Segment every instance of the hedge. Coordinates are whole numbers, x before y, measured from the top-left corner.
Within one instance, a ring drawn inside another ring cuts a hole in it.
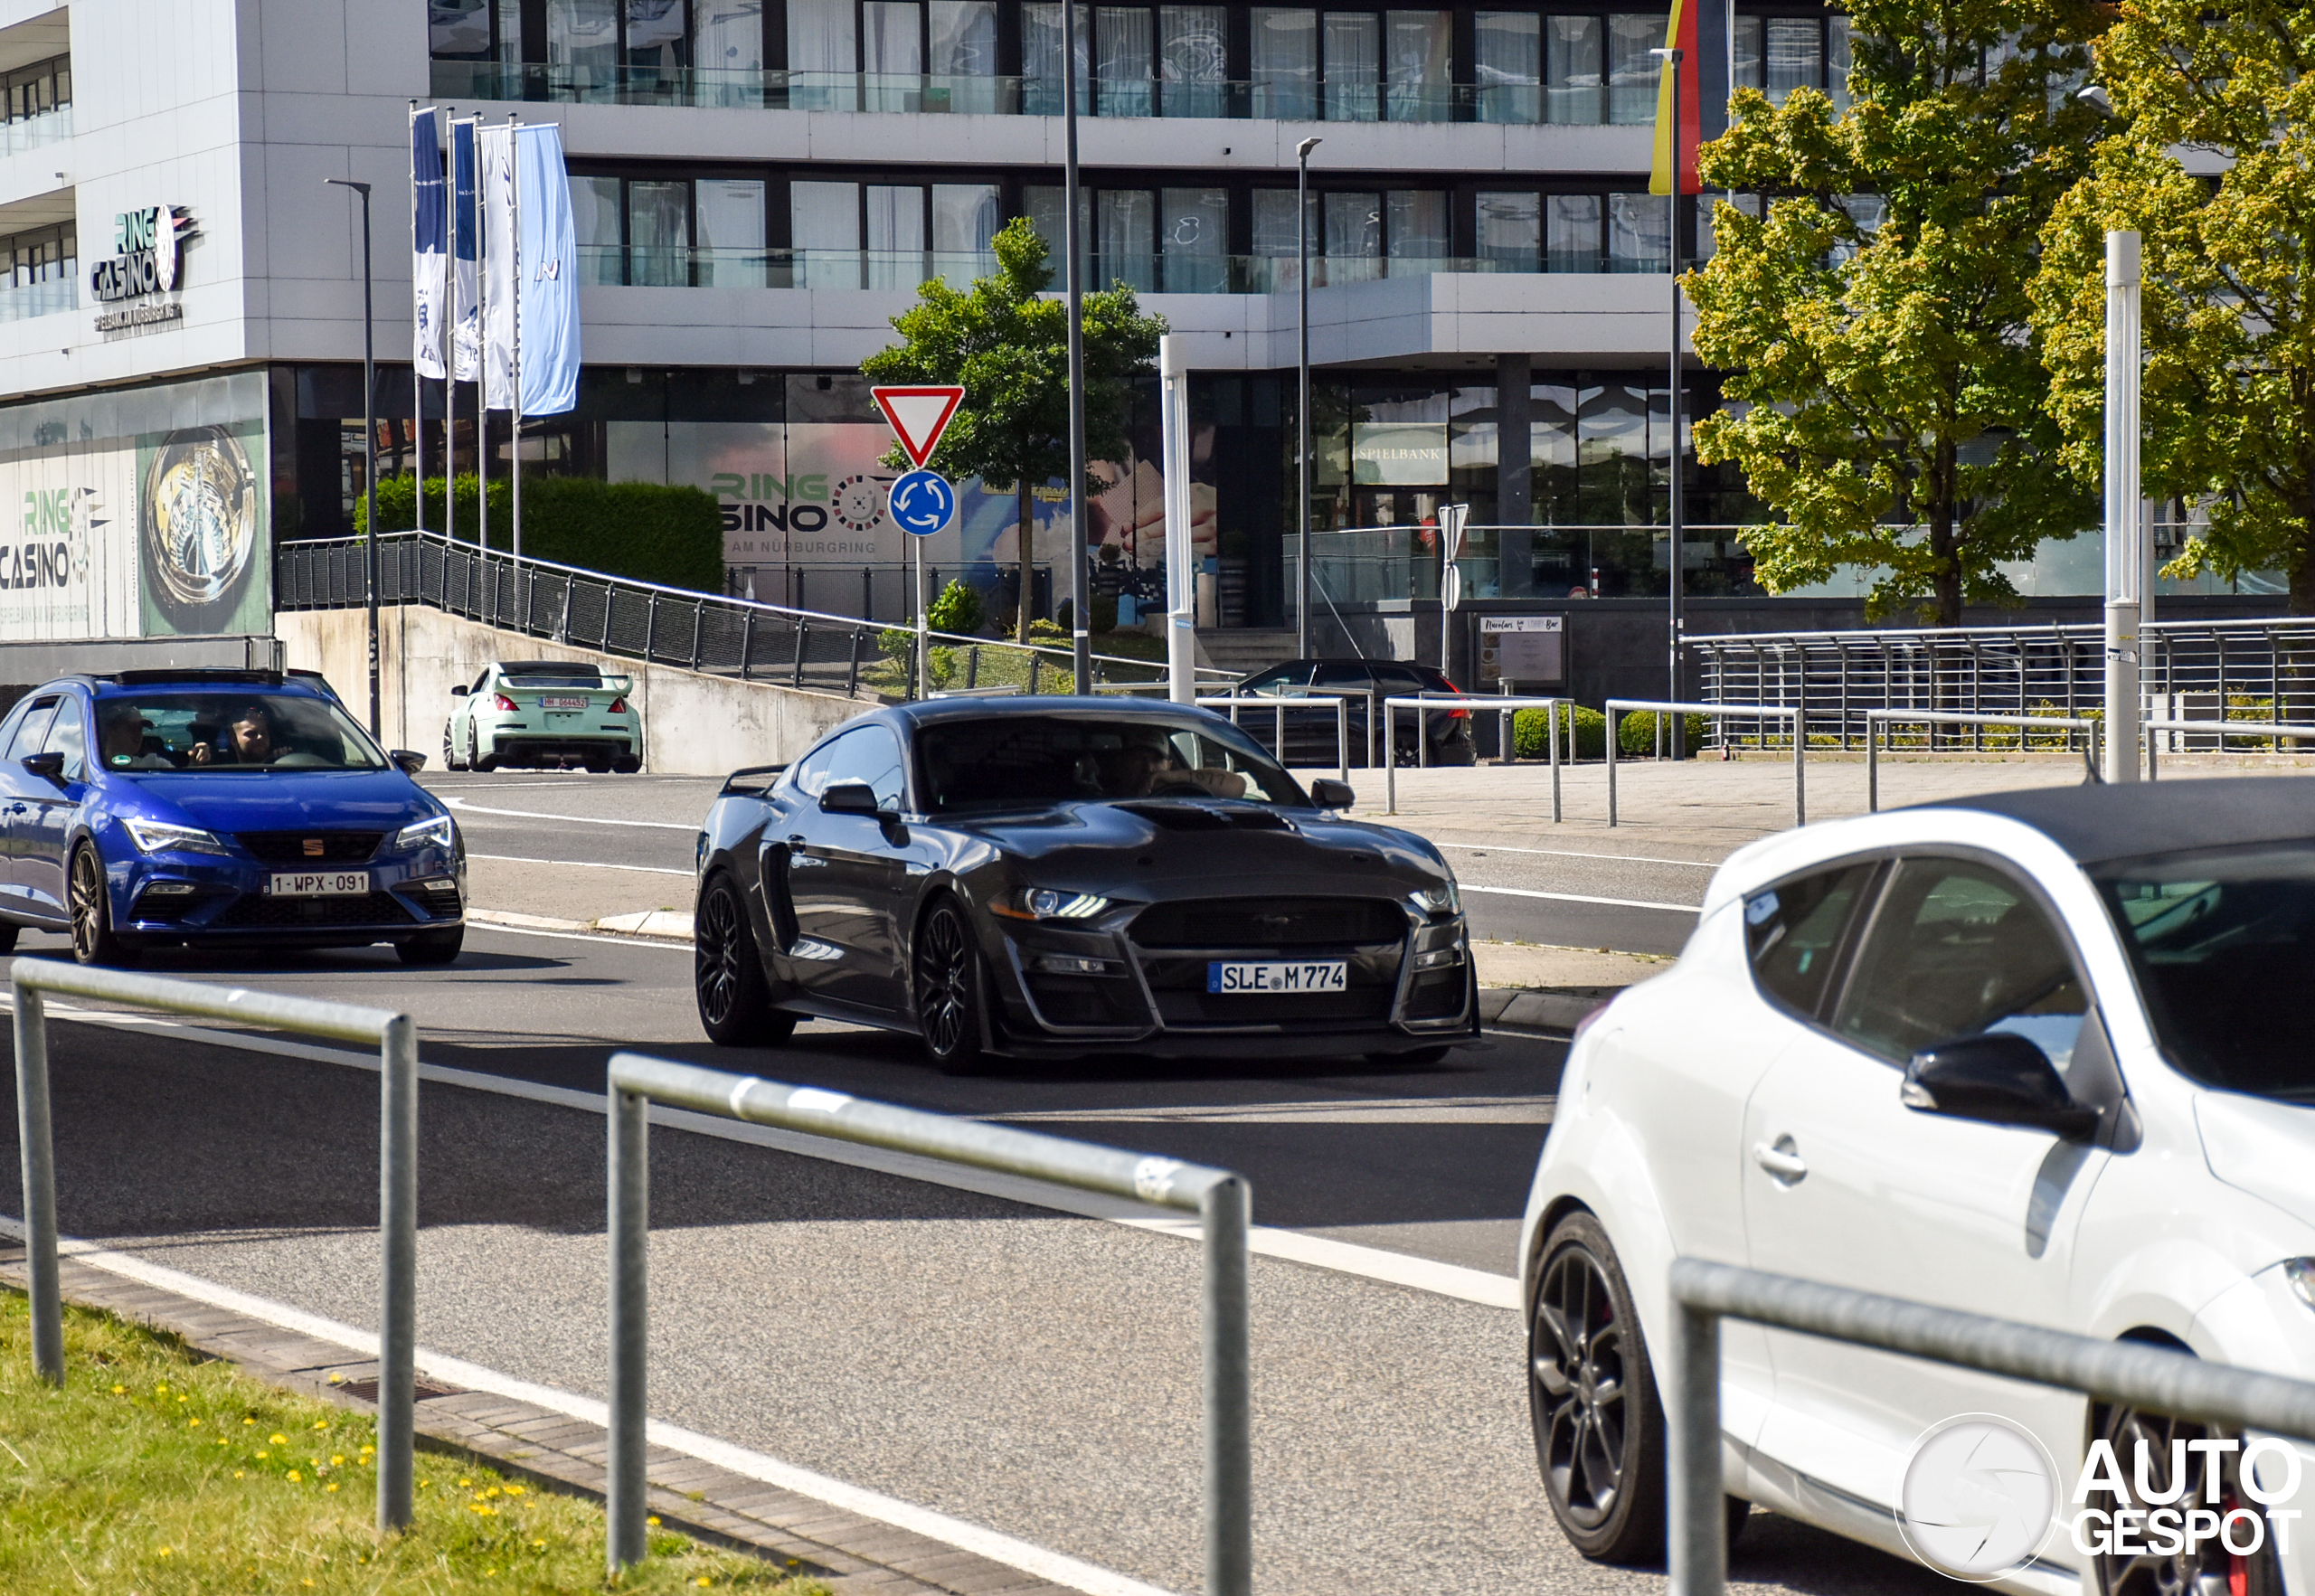
[[[534,477],[524,485],[524,552],[543,561],[694,590],[721,592],[724,581],[722,513],[713,496],[694,487],[609,482],[583,477]],[[413,477],[403,475],[380,478],[377,495],[381,531],[408,530],[416,524]],[[511,485],[501,477],[489,484],[489,545],[496,550],[511,547]],[[457,478],[457,534],[471,540],[479,521],[477,478],[470,473]],[[442,520],[442,478],[427,481],[429,521],[439,528]],[[366,504],[358,500],[354,513],[356,534],[366,531]]]
[[[1604,759],[1605,746],[1605,718],[1602,712],[1579,705],[1572,708],[1575,759]],[[1651,755],[1656,748],[1656,714],[1652,712],[1627,712],[1620,718],[1618,741],[1620,754],[1637,756]],[[1545,712],[1539,708],[1517,711],[1514,719],[1514,745],[1521,759],[1542,759],[1549,757],[1545,739]],[[1692,757],[1702,746],[1706,728],[1706,717],[1692,713],[1686,717],[1686,750]],[[1566,735],[1564,719],[1562,735]],[[1563,758],[1567,754],[1563,741]]]

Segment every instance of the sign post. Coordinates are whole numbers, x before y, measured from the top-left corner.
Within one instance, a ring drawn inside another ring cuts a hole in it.
[[[889,506],[893,521],[914,538],[913,585],[916,615],[915,697],[929,694],[929,598],[925,590],[924,540],[947,527],[956,511],[956,491],[946,479],[926,466],[962,401],[964,387],[953,384],[875,386],[870,392],[914,468],[896,479],[890,491]]]

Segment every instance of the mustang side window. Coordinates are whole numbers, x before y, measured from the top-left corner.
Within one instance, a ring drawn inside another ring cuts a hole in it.
[[[1760,987],[1778,1003],[1803,1015],[1816,1015],[1841,939],[1875,866],[1862,863],[1826,871],[1753,895],[1743,904],[1748,957]]]
[[[845,739],[838,739],[814,751],[792,766],[785,774],[784,780],[802,798],[817,799],[829,782],[831,770],[836,749]]]
[[[2061,1072],[2067,1068],[2088,1006],[2085,990],[2053,924],[2019,883],[1988,866],[1965,860],[1925,858],[1904,860],[1885,894],[1841,1000],[1834,1028],[1853,1043],[1899,1064],[1934,1043],[1991,1032],[2013,1032],[2036,1044]]]
[[[846,733],[831,746],[832,758],[824,787],[845,783],[861,783],[869,786],[874,793],[880,808],[897,813],[902,806],[902,779],[901,757],[897,741],[888,728],[872,724]]]

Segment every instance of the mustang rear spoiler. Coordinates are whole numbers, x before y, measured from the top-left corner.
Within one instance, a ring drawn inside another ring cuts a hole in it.
[[[768,789],[788,767],[785,763],[741,768],[730,773],[718,796],[736,793],[761,793]],[[748,778],[760,778],[763,779],[750,781]]]

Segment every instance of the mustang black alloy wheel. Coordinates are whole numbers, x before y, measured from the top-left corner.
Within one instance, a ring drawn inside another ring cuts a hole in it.
[[[83,843],[73,854],[67,890],[74,957],[81,965],[134,963],[135,953],[122,944],[111,928],[109,902],[102,863],[93,846]]]
[[[697,902],[694,919],[694,988],[700,1017],[706,1034],[719,1045],[768,1045],[784,1040],[794,1029],[796,1017],[774,1009],[754,938],[736,883],[728,872],[719,871],[709,878]]]
[[[2200,1421],[2182,1421],[2119,1407],[2102,1412],[2098,1431],[2112,1443],[2124,1481],[2132,1487],[2128,1504],[2093,1496],[2092,1506],[2147,1509],[2150,1505],[2136,1500],[2138,1444],[2145,1442],[2152,1489],[2172,1493],[2176,1506],[2208,1506],[2207,1475],[2215,1461],[2221,1469],[2217,1503],[2208,1509],[2225,1515],[2241,1507],[2259,1508],[2244,1497],[2239,1482],[2239,1455],[2187,1451],[2189,1466],[2183,1496],[2171,1474],[2174,1443],[2225,1437],[2232,1433]],[[2273,1525],[2270,1522],[2258,1549],[2247,1554],[2232,1554],[2216,1539],[2204,1541],[2191,1554],[2183,1550],[2172,1555],[2101,1554],[2096,1560],[2101,1589],[2109,1596],[2203,1596],[2214,1592],[2242,1596],[2282,1596],[2283,1585],[2274,1549]]]
[[[1572,1544],[1586,1556],[1620,1563],[1660,1556],[1664,1546],[1665,1465],[1663,1417],[1639,1323],[1606,1233],[1590,1214],[1577,1213],[1561,1221],[1546,1241],[1530,1332],[1530,1400],[1535,1447],[1551,1507]]]
[[[919,928],[913,950],[914,996],[921,1033],[929,1056],[937,1066],[951,1073],[969,1071],[982,1061],[983,989],[978,947],[963,909],[952,899],[944,898],[931,908]]]

